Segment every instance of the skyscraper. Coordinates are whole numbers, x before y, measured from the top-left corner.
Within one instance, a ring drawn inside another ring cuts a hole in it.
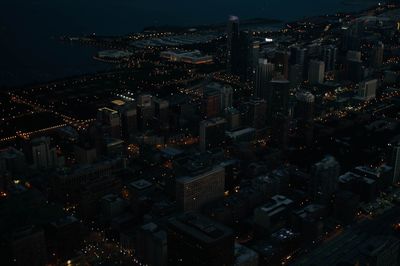
[[[296,102],[295,111],[294,115],[297,120],[298,134],[300,137],[302,143],[306,145],[311,145],[313,139],[314,123],[314,114],[315,96],[309,92],[305,91],[304,93],[303,91],[296,94]]]
[[[288,114],[289,94],[289,89],[290,85],[289,81],[285,80],[273,80],[269,82],[268,87],[266,98],[267,106],[267,121],[271,122],[278,114],[285,116]]]
[[[220,90],[213,87],[207,87],[204,92],[203,99],[203,107],[202,105],[203,111],[203,116],[206,118],[211,118],[215,117],[219,115],[221,111],[221,105],[222,101],[221,100],[222,96]]]
[[[338,178],[340,174],[340,166],[334,157],[330,156],[326,156],[323,160],[314,164],[311,170],[310,193],[312,197],[323,200],[326,200],[336,191],[338,183]]]
[[[298,47],[296,46],[294,46],[290,48],[291,55],[290,53],[290,61],[289,61],[291,65],[298,64],[303,65],[305,64],[305,60],[307,49]]]
[[[41,137],[43,138],[39,138],[32,140],[32,148],[33,164],[36,169],[44,169],[55,168],[57,165],[57,161],[56,148],[51,146],[51,142],[49,137]]]
[[[393,184],[398,184],[400,181],[400,143],[396,143],[398,144],[394,145],[392,153],[392,158],[393,176]]]
[[[358,94],[358,98],[359,98],[362,100],[370,100],[375,98],[376,97],[376,93],[378,86],[378,81],[377,79],[374,79],[370,80],[364,81],[359,84]]]
[[[325,70],[325,63],[322,61],[313,60],[310,62],[309,69],[309,76],[308,76],[310,84],[315,85],[321,84],[324,82]]]
[[[120,138],[121,136],[121,125],[120,116],[118,112],[116,110],[105,107],[103,108],[98,109],[97,116],[97,121],[102,128],[102,131],[108,136],[106,137],[116,138]]]
[[[239,41],[240,43],[239,36],[239,18],[235,16],[230,16],[228,21],[227,34],[227,67],[228,73],[232,73],[239,60],[240,46]]]
[[[225,131],[227,122],[224,118],[218,117],[216,118],[211,119],[207,120],[204,120],[200,122],[200,128],[199,137],[200,147],[201,151],[206,151],[206,150],[215,148],[223,144],[225,137]]]
[[[149,127],[150,121],[154,116],[154,112],[152,96],[148,94],[142,94],[144,95],[139,95],[137,103],[137,110],[138,124],[138,128],[141,130],[145,130]]]
[[[331,45],[327,45],[329,46],[324,46],[322,50],[322,60],[324,61],[325,65],[325,70],[328,71],[333,71],[335,68],[336,63],[337,59],[337,53],[338,49],[335,46]]]
[[[378,42],[378,43],[374,45],[371,52],[370,59],[371,66],[375,67],[379,67],[382,66],[383,62],[384,52],[384,45],[382,42]]]
[[[221,109],[224,110],[225,110],[232,107],[233,103],[233,88],[230,86],[224,86],[220,88],[221,96]]]
[[[256,71],[256,81],[255,96],[266,100],[267,98],[268,82],[273,78],[274,68],[275,70],[274,64],[270,63],[267,59],[259,59]]]
[[[249,109],[248,113],[249,115],[247,120],[250,126],[256,129],[261,129],[265,128],[267,119],[266,120],[267,110],[267,104],[265,100],[263,99],[252,99],[248,104]]]

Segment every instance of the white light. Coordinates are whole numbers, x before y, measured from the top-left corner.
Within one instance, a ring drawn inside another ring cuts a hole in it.
[[[272,40],[274,39],[269,38],[265,38],[265,42],[269,43],[274,41]]]

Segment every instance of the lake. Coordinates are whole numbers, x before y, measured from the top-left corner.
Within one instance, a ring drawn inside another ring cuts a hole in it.
[[[243,19],[259,17],[279,19],[285,21],[289,21],[309,16],[335,13],[339,11],[352,11],[367,7],[377,1],[355,1],[345,4],[342,0],[195,0],[95,0],[0,0],[0,87],[6,88],[86,73],[90,73],[110,68],[110,65],[92,60],[97,49],[59,42],[57,38],[63,35],[79,35],[95,33],[102,35],[119,35],[139,31],[147,26],[174,25],[194,25],[223,22],[233,13]]]

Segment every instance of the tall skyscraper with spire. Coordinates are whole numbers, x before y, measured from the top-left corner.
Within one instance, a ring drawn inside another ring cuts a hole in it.
[[[227,34],[227,67],[228,73],[232,73],[233,70],[237,64],[238,64],[240,55],[239,56],[240,50],[239,18],[236,16],[230,16],[228,21]]]

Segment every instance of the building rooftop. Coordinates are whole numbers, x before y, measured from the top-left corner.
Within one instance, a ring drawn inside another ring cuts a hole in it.
[[[211,243],[219,240],[234,235],[231,229],[226,227],[211,220],[206,217],[194,212],[188,212],[186,213],[169,219],[169,225],[182,232],[191,236],[192,237],[201,241],[204,243]]]

